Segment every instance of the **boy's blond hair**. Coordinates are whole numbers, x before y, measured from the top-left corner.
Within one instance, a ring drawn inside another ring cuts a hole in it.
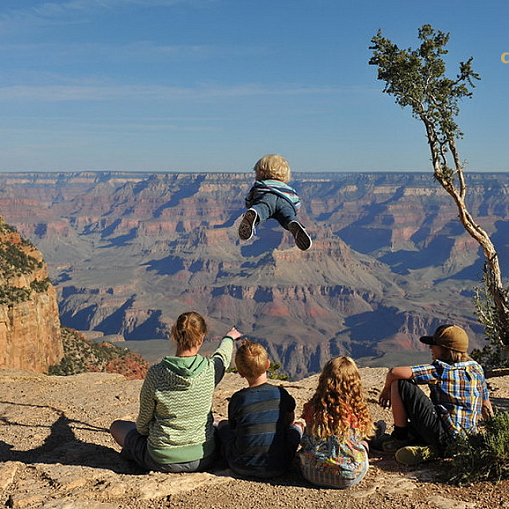
[[[461,352],[443,347],[439,346],[439,351],[437,359],[449,364],[453,364],[462,362],[466,362],[472,360],[471,356],[465,352]]]
[[[256,163],[253,169],[255,171],[257,180],[275,179],[287,183],[290,179],[290,168],[288,163],[283,156],[276,154],[271,154],[263,157]]]
[[[252,342],[246,339],[238,349],[235,356],[235,362],[238,372],[243,376],[247,378],[257,378],[267,371],[267,366],[269,362],[267,350],[260,344]]]

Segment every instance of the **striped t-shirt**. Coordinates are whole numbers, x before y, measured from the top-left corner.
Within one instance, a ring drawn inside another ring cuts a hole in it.
[[[288,442],[286,435],[289,428],[289,421],[295,409],[295,399],[282,387],[278,387],[265,383],[258,386],[245,388],[235,393],[231,398],[228,409],[230,427],[236,431],[236,437],[234,449],[234,458],[231,458],[232,463],[244,470],[281,471],[285,469],[294,451],[288,451]]]
[[[287,200],[293,207],[296,214],[301,207],[301,202],[296,190],[285,183],[278,180],[269,179],[260,181],[258,180],[254,183],[245,199],[245,206],[250,209],[252,200],[258,195],[262,195],[265,193],[270,193],[275,194]]]

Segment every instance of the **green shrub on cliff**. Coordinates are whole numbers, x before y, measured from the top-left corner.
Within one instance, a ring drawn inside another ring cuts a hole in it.
[[[33,292],[40,293],[47,291],[51,283],[48,277],[42,281],[37,280],[30,282],[30,288],[5,285],[0,286],[0,305],[11,305],[16,304],[30,300]]]
[[[31,243],[20,236],[16,234],[16,230],[5,222],[0,215],[0,305],[12,305],[27,301],[31,298],[33,292],[39,293],[47,290],[51,281],[47,278],[41,281],[37,280],[30,283],[30,288],[17,286],[19,284],[12,279],[24,275],[29,275],[33,273],[35,269],[39,269],[44,266],[43,262],[30,255],[26,251],[30,252],[33,247]]]
[[[7,277],[31,273],[34,269],[42,267],[42,262],[27,254],[20,248],[18,244],[13,244],[6,242],[0,243],[0,266],[3,277]]]
[[[35,280],[30,283],[30,289],[37,293],[41,293],[46,292],[51,284],[51,280],[48,278],[46,278],[42,280]]]
[[[20,303],[26,301],[30,299],[31,292],[29,289],[9,286],[0,286],[0,305],[11,305]]]
[[[76,331],[62,326],[61,332],[64,351],[64,356],[59,364],[50,366],[48,374],[63,376],[77,374],[85,372],[99,372],[118,373],[123,375],[128,379],[144,379],[146,375],[149,365],[141,356],[125,348],[119,348],[109,343],[98,343],[88,340]]]

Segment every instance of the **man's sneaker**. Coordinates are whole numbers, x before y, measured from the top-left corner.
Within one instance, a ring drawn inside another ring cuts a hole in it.
[[[408,446],[412,443],[412,439],[399,440],[394,438],[389,434],[385,433],[381,435],[376,435],[373,439],[369,441],[369,445],[371,449],[382,452],[393,453],[404,447]]]
[[[243,217],[239,226],[238,232],[240,240],[248,240],[252,238],[254,232],[254,228],[257,221],[258,215],[255,209],[250,208],[246,211]]]
[[[421,446],[415,445],[413,446],[406,446],[401,448],[397,450],[395,457],[398,462],[408,466],[417,465],[424,462],[433,460],[438,459],[439,455],[437,449],[431,446]]]
[[[292,234],[295,240],[295,242],[298,248],[304,251],[309,249],[312,245],[312,241],[310,237],[307,233],[304,227],[297,221],[291,221],[287,227]]]

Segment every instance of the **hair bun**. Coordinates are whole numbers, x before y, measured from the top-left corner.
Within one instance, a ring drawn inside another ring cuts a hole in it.
[[[190,312],[182,313],[177,319],[172,328],[172,338],[176,341],[180,348],[185,349],[201,345],[203,338],[207,333],[207,326],[203,318],[197,313],[193,311]]]

